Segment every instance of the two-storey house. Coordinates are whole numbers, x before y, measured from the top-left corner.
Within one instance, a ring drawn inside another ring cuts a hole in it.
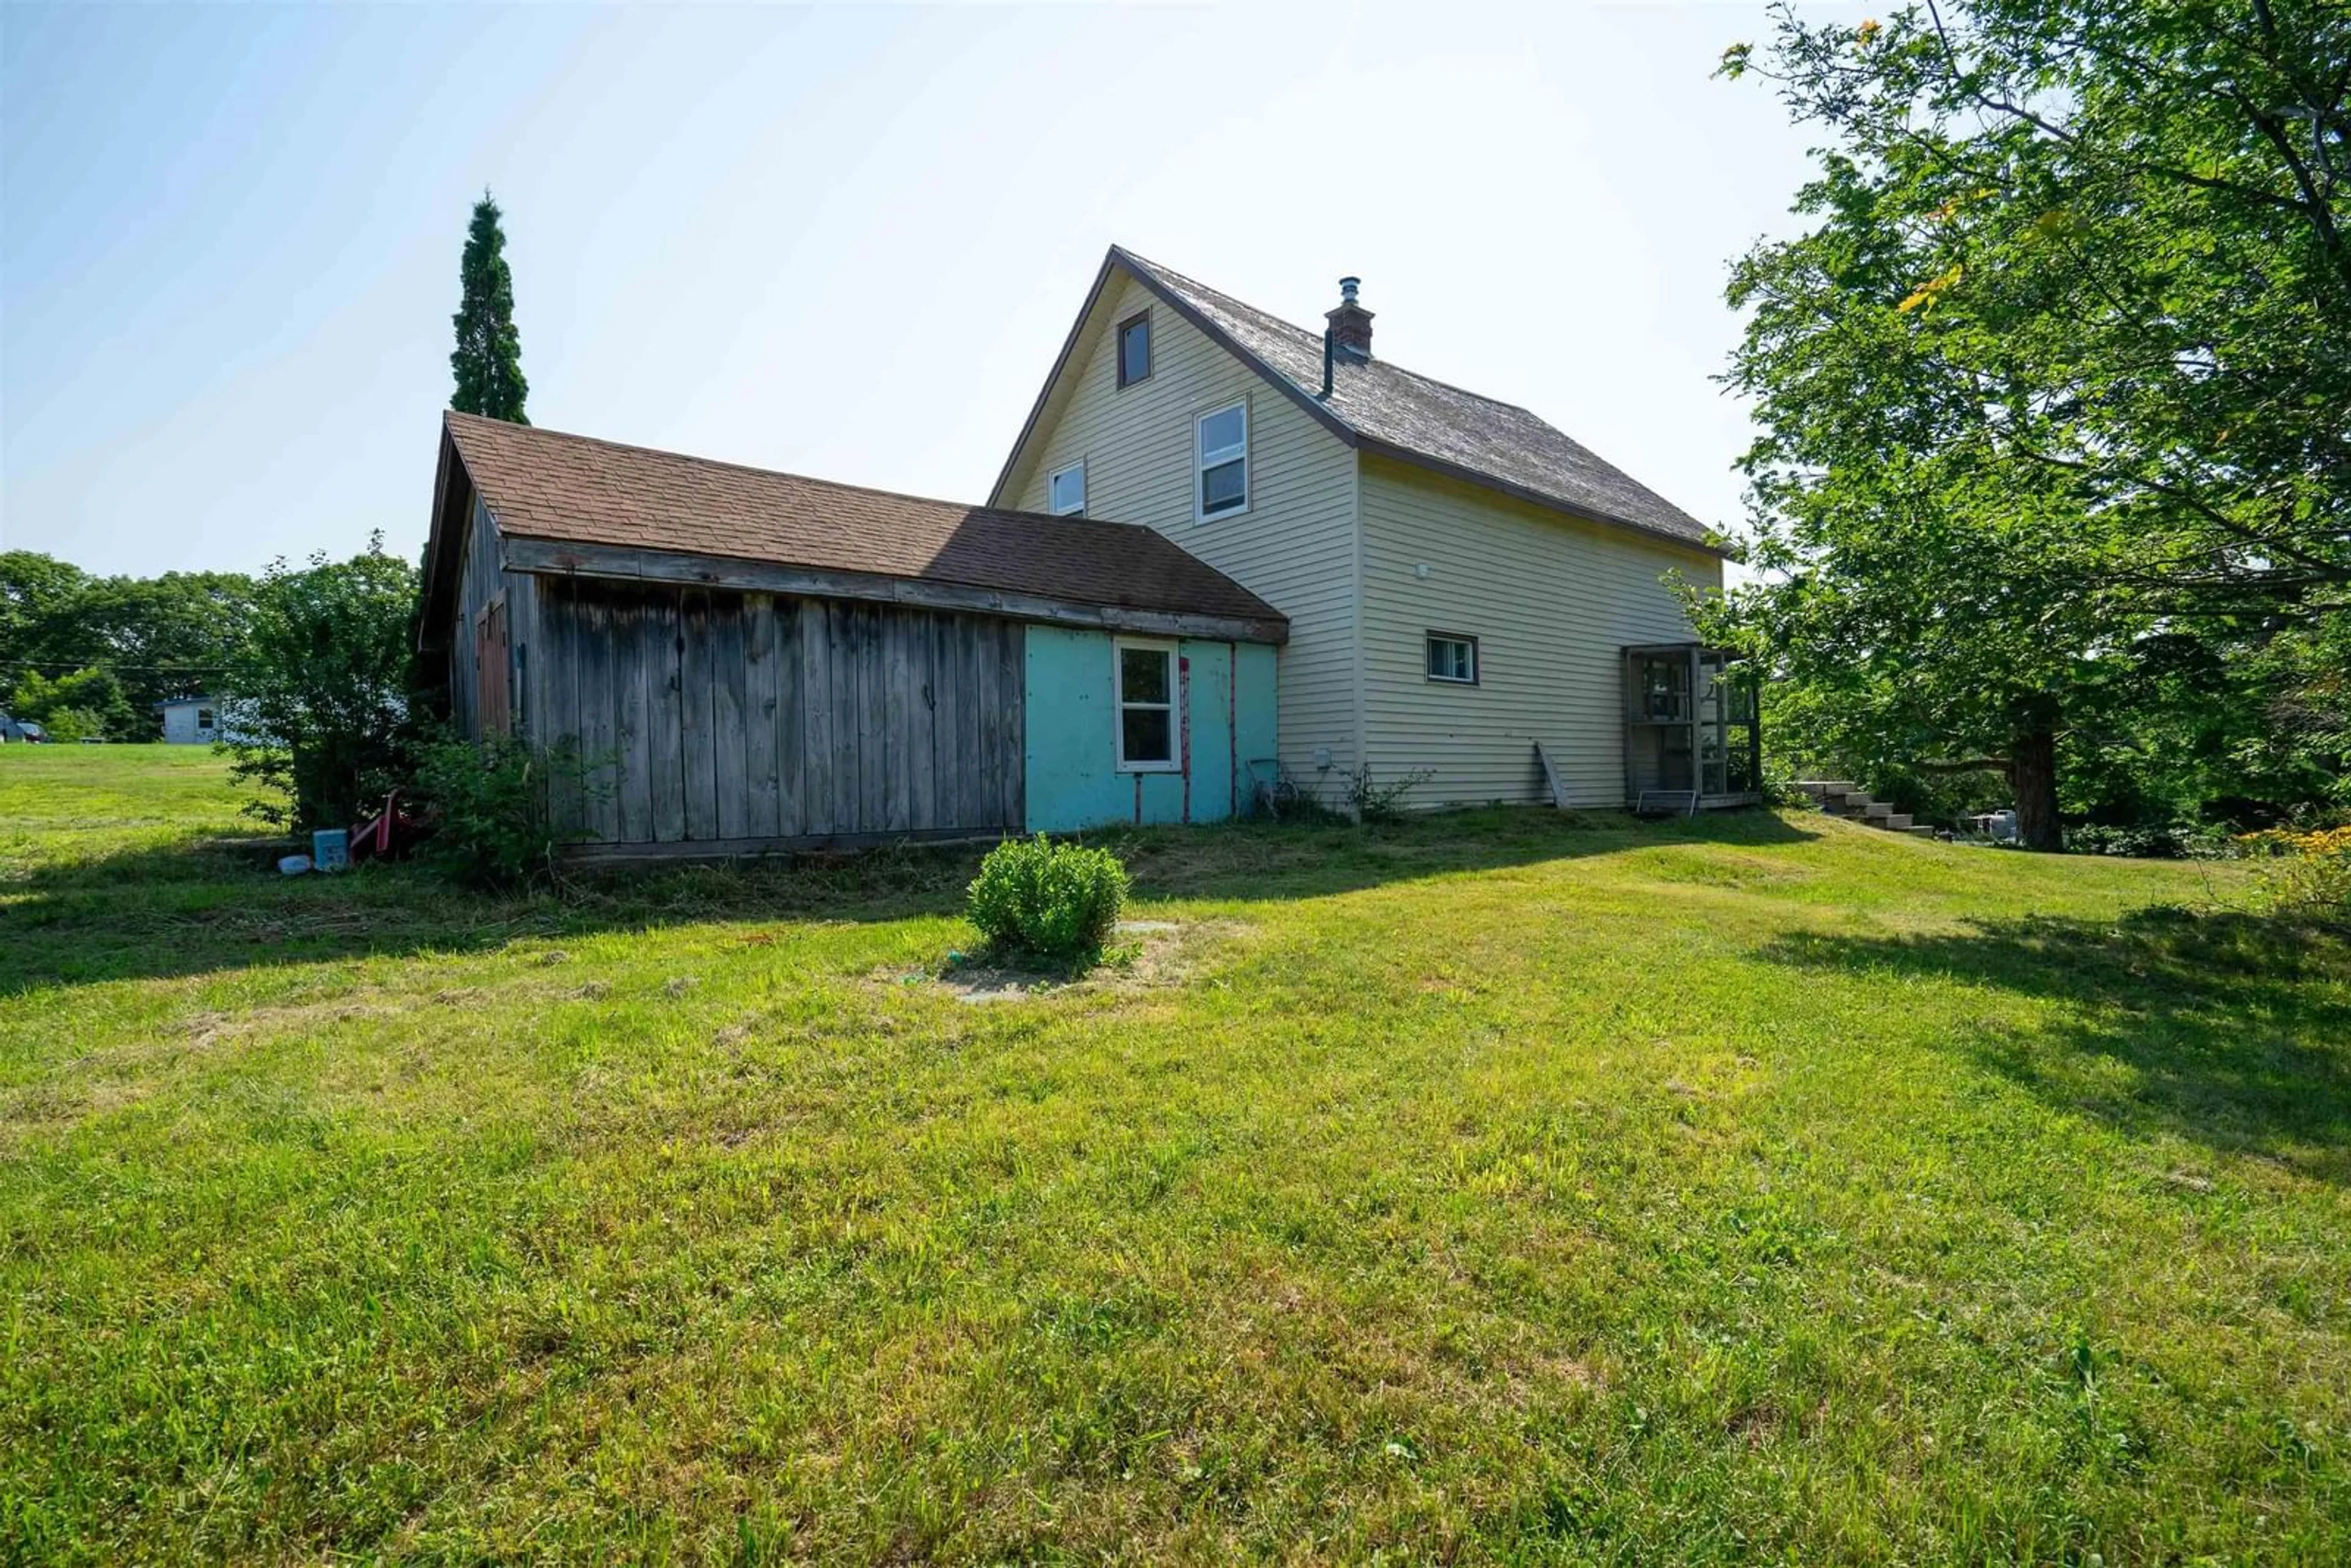
[[[993,490],[994,506],[1146,524],[1264,599],[1288,617],[1290,637],[1280,653],[1279,756],[1290,781],[1336,804],[1363,768],[1374,785],[1418,777],[1408,805],[1553,800],[1553,779],[1573,804],[1615,806],[1653,791],[1691,791],[1707,805],[1749,798],[1753,734],[1740,695],[1693,638],[1667,577],[1719,589],[1723,552],[1696,519],[1524,409],[1468,392],[1387,361],[1374,351],[1373,318],[1350,277],[1322,333],[1295,326],[1115,246],[1109,251]]]

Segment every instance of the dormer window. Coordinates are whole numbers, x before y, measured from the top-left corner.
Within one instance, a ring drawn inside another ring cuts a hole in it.
[[[1117,328],[1118,386],[1122,388],[1147,379],[1152,371],[1152,349],[1149,315],[1147,311],[1124,319]]]
[[[1049,510],[1056,516],[1081,516],[1085,509],[1085,468],[1081,462],[1051,473],[1049,482]]]

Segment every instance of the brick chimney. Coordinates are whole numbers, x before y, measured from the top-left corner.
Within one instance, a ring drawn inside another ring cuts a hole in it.
[[[1374,313],[1361,307],[1357,300],[1360,280],[1355,276],[1340,278],[1342,299],[1338,307],[1326,314],[1331,341],[1335,352],[1358,360],[1370,360]]]

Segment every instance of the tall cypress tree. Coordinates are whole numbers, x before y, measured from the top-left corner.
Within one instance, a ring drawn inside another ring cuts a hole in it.
[[[528,384],[520,367],[518,333],[514,324],[512,279],[503,251],[505,242],[498,207],[486,190],[474,208],[461,266],[462,300],[454,320],[457,346],[450,358],[456,385],[451,406],[457,410],[528,425],[525,410]]]

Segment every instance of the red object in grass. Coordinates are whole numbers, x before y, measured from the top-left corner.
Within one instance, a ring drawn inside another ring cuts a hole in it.
[[[389,793],[381,810],[353,826],[350,831],[350,851],[353,862],[368,859],[398,859],[406,856],[429,831],[423,818],[406,810],[397,788]]]

